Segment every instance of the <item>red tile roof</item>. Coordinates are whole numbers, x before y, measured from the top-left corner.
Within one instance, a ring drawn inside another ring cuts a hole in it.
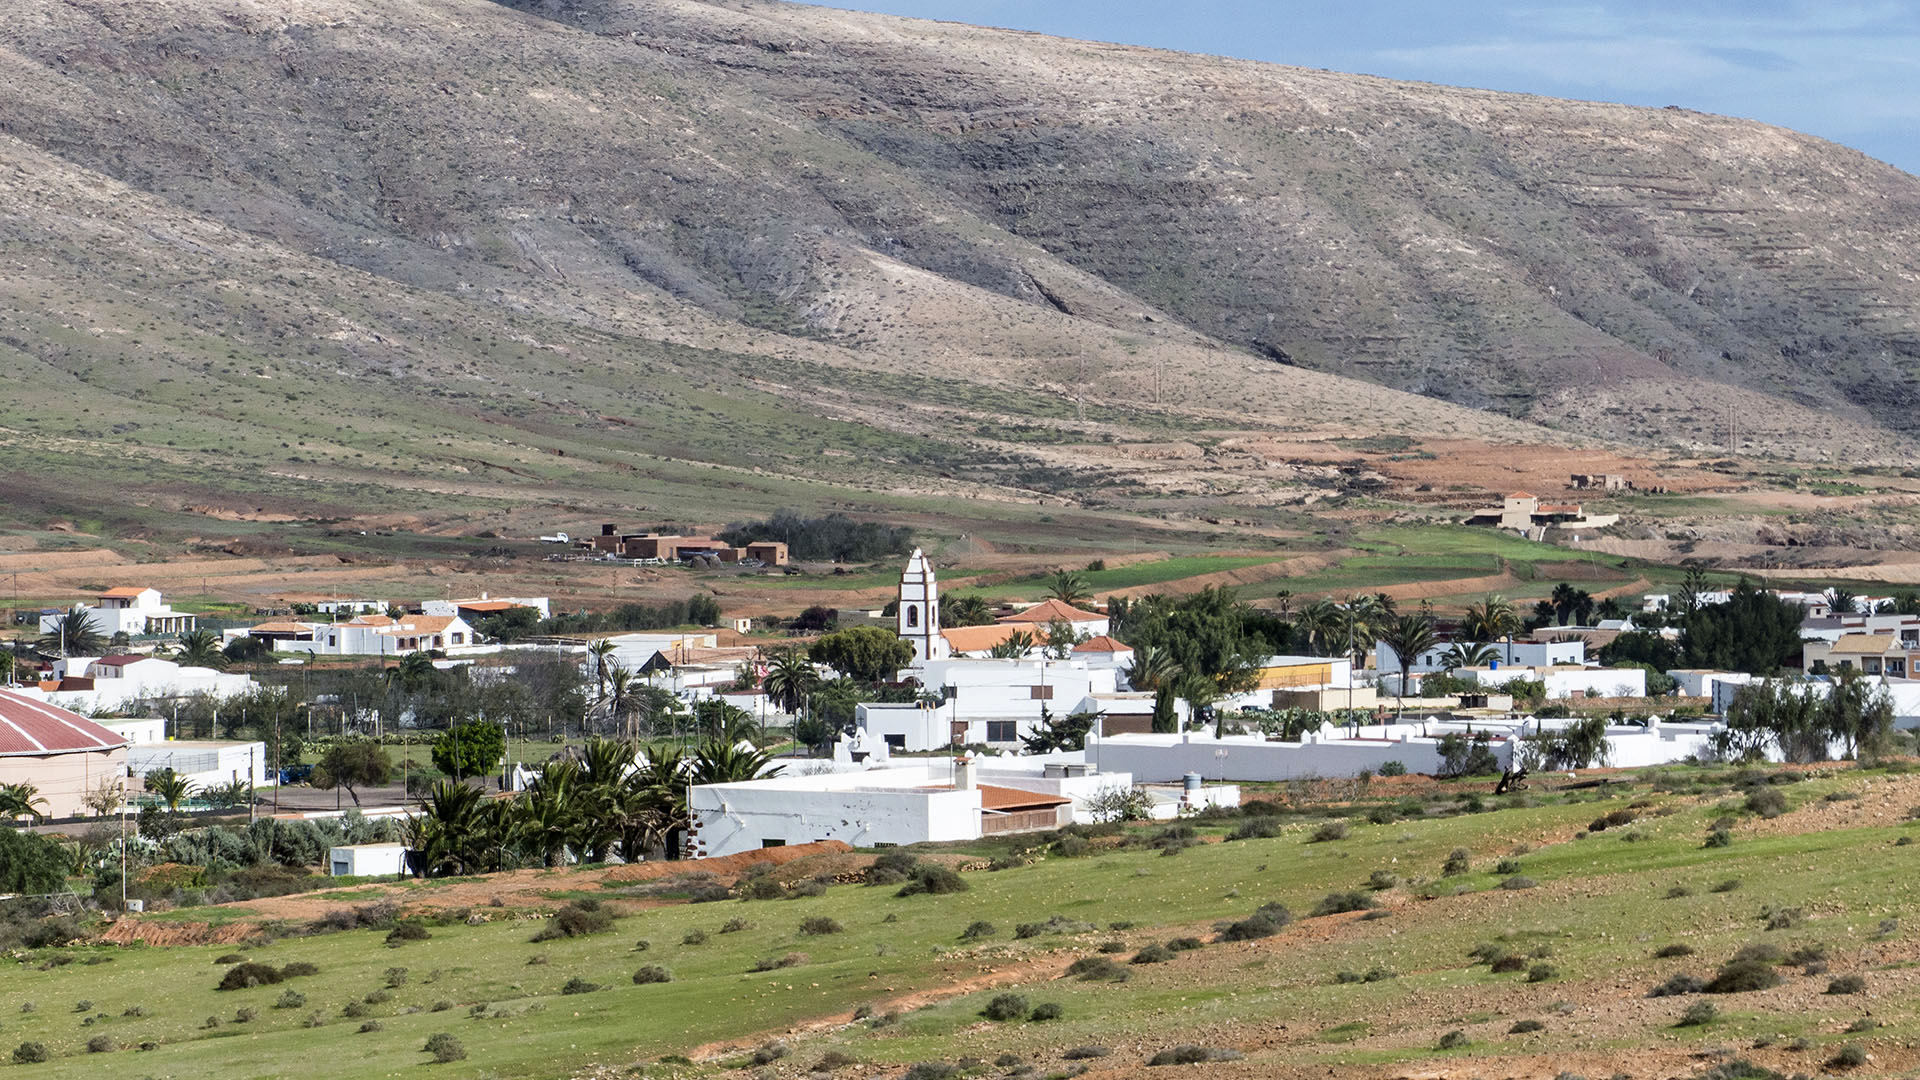
[[[103,598],[125,598],[129,599],[136,598],[142,593],[146,591],[148,587],[132,586],[123,586],[107,590],[99,594]]]
[[[479,612],[483,613],[502,612],[521,606],[508,601],[500,600],[478,600],[472,601],[455,602],[457,609],[463,612]]]
[[[1523,491],[1516,491],[1507,495],[1506,498],[1513,499],[1520,499],[1535,498],[1531,493]]]
[[[987,651],[1008,640],[1012,634],[1020,630],[1018,626],[1003,624],[991,624],[978,626],[958,627],[940,630],[942,635],[955,652]]]
[[[998,619],[999,623],[1026,623],[1047,624],[1057,621],[1070,623],[1096,621],[1104,618],[1099,614],[1078,609],[1053,598],[1049,599],[1015,614]]]
[[[128,740],[78,714],[5,691],[0,691],[0,756],[37,756],[60,753],[107,750],[128,746]]]
[[[1133,652],[1132,647],[1127,645],[1108,635],[1098,635],[1073,647],[1073,652],[1101,652],[1108,653]]]
[[[154,657],[141,654],[121,654],[98,658],[92,666],[122,667],[145,660],[154,659]]]
[[[1069,798],[1025,790],[983,784],[978,786],[982,799],[982,808],[987,810],[1006,811],[1021,809],[1033,809],[1058,806],[1071,802]]]

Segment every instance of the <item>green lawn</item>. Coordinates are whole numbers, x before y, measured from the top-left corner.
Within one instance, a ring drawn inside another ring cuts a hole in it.
[[[1876,988],[1884,977],[1874,940],[1882,918],[1920,919],[1920,898],[1908,887],[1920,847],[1893,847],[1910,825],[1762,837],[1744,817],[1729,848],[1700,846],[1721,797],[1695,801],[1639,787],[1592,801],[1489,799],[1486,812],[1354,826],[1346,840],[1309,844],[1310,823],[1289,826],[1281,837],[1198,846],[1171,857],[1140,847],[968,875],[969,892],[897,899],[892,889],[841,885],[814,899],[662,906],[620,920],[610,935],[532,944],[539,922],[483,906],[486,924],[434,927],[431,940],[388,949],[382,932],[365,930],[286,938],[247,951],[262,963],[314,962],[321,973],[277,986],[217,993],[222,947],[40,950],[0,981],[5,1045],[42,1040],[56,1057],[33,1076],[149,1075],[205,1078],[402,1076],[426,1059],[419,1049],[433,1032],[457,1034],[471,1057],[433,1076],[545,1077],[650,1059],[721,1039],[749,1047],[758,1035],[1064,949],[1080,955],[1108,936],[1139,945],[1181,929],[1211,937],[1208,925],[1277,899],[1301,916],[1326,892],[1361,888],[1375,869],[1400,875],[1394,916],[1324,937],[1298,925],[1265,942],[1221,944],[1134,972],[1126,984],[1030,979],[1021,992],[1066,1008],[1056,1023],[981,1025],[982,992],[919,1009],[880,1029],[856,1024],[804,1042],[794,1060],[811,1061],[830,1046],[875,1064],[1056,1053],[1079,1042],[1129,1046],[1132,1054],[1213,1029],[1225,1044],[1256,1030],[1322,1031],[1324,1039],[1250,1054],[1251,1064],[1350,1063],[1429,1057],[1435,1023],[1469,1029],[1479,1053],[1506,1050],[1737,1043],[1759,1033],[1827,1042],[1868,1003],[1841,995],[1781,1009],[1777,993],[1717,997],[1726,1018],[1702,1031],[1645,1023],[1593,1026],[1572,1015],[1525,1039],[1502,1034],[1514,1018],[1548,1015],[1552,1001],[1629,995],[1680,970],[1705,974],[1745,941],[1828,945],[1835,973],[1863,970]],[[1519,947],[1549,946],[1558,975],[1536,987],[1471,964],[1466,949],[1504,933]],[[1870,1002],[1888,1037],[1920,1035],[1911,997],[1880,992]],[[1062,914],[1103,928],[1094,934],[1012,941],[1013,924]],[[1782,788],[1796,806],[1886,777],[1851,774]],[[382,1029],[366,1033],[342,1009],[383,987],[395,967],[407,972],[388,1000],[366,1008]],[[1552,836],[1563,839],[1515,857],[1535,889],[1499,890],[1496,859]],[[1586,821],[1644,799],[1630,827],[1564,840]],[[1804,926],[1766,933],[1758,919],[1763,904],[1804,908]],[[154,1041],[157,1049],[106,1058],[83,1051],[89,1037],[104,1034],[125,1045]],[[642,963],[668,966],[674,982],[636,987],[630,976]],[[846,932],[818,937],[798,933],[804,917],[834,917]],[[1398,978],[1340,986],[1334,973],[1380,967]],[[753,962],[798,951],[807,961],[781,971],[749,973]],[[963,945],[957,932],[976,918],[998,925],[992,939]],[[1650,950],[1672,940],[1692,944],[1698,957],[1653,961]],[[1448,851],[1470,849],[1473,872],[1440,877]],[[575,976],[605,988],[576,996],[559,992]],[[306,997],[298,1008],[272,1007],[288,988]],[[738,933],[719,932],[735,916],[752,924]],[[256,1020],[233,1023],[239,1007],[257,1009]],[[1709,891],[1729,878],[1745,882],[1734,892]],[[703,945],[682,943],[696,929],[711,935]],[[40,970],[56,954],[81,961]],[[1675,884],[1692,893],[1664,900]]]

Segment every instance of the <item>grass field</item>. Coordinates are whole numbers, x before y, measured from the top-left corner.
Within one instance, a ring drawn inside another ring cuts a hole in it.
[[[1791,823],[1835,807],[1869,809],[1920,795],[1909,778],[1854,773],[1782,787],[1795,810],[1770,823],[1741,813],[1721,774],[1696,796],[1625,785],[1601,795],[1480,799],[1489,810],[1462,813],[1454,796],[1430,803],[1445,815],[1375,825],[1356,819],[1346,840],[1310,843],[1311,820],[1289,825],[1279,837],[1193,846],[1170,857],[1139,846],[965,875],[972,888],[956,895],[896,898],[891,888],[836,886],[817,898],[656,906],[620,919],[611,934],[531,944],[541,921],[507,909],[475,909],[491,922],[434,926],[431,939],[390,949],[377,929],[283,938],[244,950],[252,960],[317,964],[319,974],[249,990],[216,992],[225,947],[41,949],[0,983],[0,1025],[6,1045],[39,1040],[56,1056],[33,1075],[98,1076],[106,1062],[155,1077],[391,1076],[427,1061],[420,1049],[434,1032],[455,1033],[471,1056],[433,1075],[520,1077],[568,1075],[733,1041],[743,1049],[800,1023],[841,1018],[796,1042],[790,1065],[811,1063],[829,1048],[880,1066],[1017,1054],[1047,1070],[1065,1048],[1095,1042],[1115,1049],[1106,1065],[1138,1065],[1155,1049],[1195,1040],[1242,1050],[1257,1068],[1354,1070],[1431,1056],[1445,1031],[1465,1030],[1474,1056],[1676,1053],[1767,1038],[1814,1066],[1841,1040],[1840,1030],[1871,1007],[1876,1045],[1920,1035],[1911,991],[1914,939],[1887,921],[1919,918],[1901,812],[1800,832]],[[1397,874],[1402,884],[1375,894],[1391,918],[1302,918],[1271,940],[1210,945],[1162,964],[1130,965],[1126,983],[1056,979],[1060,967],[1110,938],[1136,948],[1181,932],[1212,939],[1212,925],[1275,899],[1302,917],[1328,892],[1363,889],[1376,869]],[[1690,998],[1644,999],[1645,989],[1681,970],[1706,975],[1743,943],[1826,946],[1833,974],[1864,973],[1869,997],[1818,994],[1828,979],[1782,968],[1786,985],[1762,993],[1711,995],[1722,1015],[1704,1028],[1670,1027]],[[1033,1002],[1059,1002],[1065,1017],[1049,1023],[982,1024],[986,988],[934,1000],[881,1027],[844,1022],[848,1012],[920,991],[969,990],[984,980],[1009,980]],[[1556,969],[1539,983],[1474,965],[1466,950],[1499,937]],[[1096,931],[1013,941],[1012,926],[1058,914],[1095,925]],[[1574,840],[1588,820],[1633,804],[1639,822]],[[1710,821],[1730,811],[1740,818],[1730,847],[1702,847]],[[84,1050],[96,1035],[156,1048],[108,1058]],[[1800,909],[1799,925],[1768,932],[1760,919],[1763,907]],[[670,968],[672,983],[635,986],[631,974],[644,963]],[[1440,866],[1455,847],[1472,852],[1472,871],[1443,878]],[[814,915],[837,919],[846,932],[807,936],[797,928]],[[963,944],[958,931],[976,919],[997,924],[990,938]],[[1699,951],[1683,960],[1652,960],[1651,950],[1676,941]],[[756,961],[804,953],[795,967],[752,974]],[[1336,974],[1376,969],[1396,977],[1345,985]],[[1542,1018],[1545,1031],[1509,1037],[1508,1025]],[[1538,882],[1532,889],[1499,888],[1515,872]],[[289,988],[306,998],[297,1008],[272,1007]],[[562,993],[571,978],[601,986],[589,993]],[[1866,797],[1829,803],[1830,791]]]

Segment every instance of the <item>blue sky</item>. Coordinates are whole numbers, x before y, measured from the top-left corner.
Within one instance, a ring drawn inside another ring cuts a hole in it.
[[[1566,4],[1486,1],[1346,0],[1338,4],[1228,0],[838,0],[833,6],[1450,84],[1655,106],[1671,104],[1779,124],[1851,146],[1920,174],[1920,2],[1849,0],[1605,0]]]

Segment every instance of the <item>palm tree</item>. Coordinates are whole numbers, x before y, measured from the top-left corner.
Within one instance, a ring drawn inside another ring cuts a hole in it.
[[[1091,601],[1092,595],[1085,577],[1076,571],[1059,570],[1050,578],[1047,597],[1073,607],[1079,607]]]
[[[1213,678],[1202,672],[1187,672],[1178,677],[1174,685],[1174,694],[1189,704],[1189,718],[1198,718],[1204,709],[1217,700],[1219,691],[1218,685]],[[1220,728],[1216,726],[1215,737],[1222,735]]]
[[[1279,617],[1284,620],[1291,617],[1291,607],[1294,594],[1291,590],[1281,589],[1275,595],[1275,610]]]
[[[17,663],[15,655],[11,648],[0,650],[0,685],[13,686]]]
[[[1574,590],[1573,603],[1574,625],[1585,626],[1589,625],[1596,603],[1591,594],[1586,590]]]
[[[1702,596],[1708,589],[1709,584],[1705,571],[1696,565],[1687,570],[1675,598],[1675,605],[1681,615],[1690,614],[1702,604]]]
[[[968,593],[948,596],[940,605],[940,622],[943,627],[952,628],[990,624],[994,621],[991,606],[984,597],[976,593]]]
[[[1601,599],[1595,611],[1601,620],[1618,620],[1628,618],[1630,614],[1624,604],[1619,598],[1610,596]]]
[[[615,728],[627,718],[634,693],[638,687],[638,679],[625,667],[616,662],[611,665],[607,677],[606,690],[603,694],[602,701],[608,721]]]
[[[1499,658],[1499,652],[1490,644],[1474,642],[1455,642],[1441,658],[1441,667],[1449,673],[1462,668],[1472,668],[1483,667]]]
[[[1330,646],[1344,620],[1343,614],[1329,599],[1321,598],[1310,602],[1300,613],[1297,624],[1306,635],[1309,653],[1322,656],[1322,650]]]
[[[1577,603],[1577,591],[1570,583],[1562,582],[1554,587],[1549,599],[1558,625],[1566,625],[1576,609]]]
[[[479,871],[487,865],[490,852],[497,850],[497,837],[493,835],[493,818],[479,789],[444,778],[434,784],[418,815],[404,820],[403,837],[413,852],[415,872],[430,876],[446,873],[465,874]]]
[[[537,855],[544,866],[551,868],[563,865],[569,847],[575,843],[584,816],[577,805],[579,768],[572,760],[550,761],[524,796],[514,802],[514,837]]]
[[[1830,606],[1832,611],[1837,614],[1854,613],[1859,606],[1860,599],[1858,594],[1841,587],[1835,587],[1830,590]]]
[[[694,785],[737,782],[776,775],[784,769],[784,765],[772,766],[770,757],[759,749],[748,749],[716,739],[709,739],[702,744],[695,756],[689,771],[688,782]]]
[[[90,612],[82,608],[76,608],[60,615],[52,630],[43,633],[38,644],[43,651],[53,652],[61,657],[98,655],[105,646],[105,639],[100,632],[99,625]]]
[[[199,785],[169,768],[147,774],[144,782],[145,790],[159,797],[169,811],[177,811],[182,803],[190,799]]]
[[[405,690],[415,690],[431,684],[437,670],[434,666],[430,655],[424,651],[414,651],[405,655],[396,666],[387,669],[387,678],[390,686],[397,681]]]
[[[603,638],[594,641],[588,647],[588,652],[594,658],[598,696],[604,697],[609,665],[609,658],[618,648],[611,639]]]
[[[1435,635],[1431,619],[1418,615],[1405,615],[1399,617],[1385,627],[1380,639],[1394,652],[1401,674],[1397,695],[1400,715],[1404,715],[1404,699],[1412,663],[1435,645]]]
[[[37,822],[46,816],[40,808],[47,805],[46,800],[38,795],[38,788],[27,782],[0,785],[0,820],[12,820],[26,816]]]
[[[796,715],[809,699],[819,682],[818,671],[801,650],[789,649],[773,655],[762,683],[770,701],[783,712]]]
[[[1169,651],[1163,647],[1152,644],[1143,644],[1135,650],[1131,661],[1125,672],[1131,690],[1142,692],[1155,692],[1179,675],[1179,667]]]
[[[222,671],[227,665],[228,659],[222,651],[217,634],[210,629],[200,628],[179,635],[173,659],[184,666],[211,668]]]
[[[993,659],[1017,659],[1025,656],[1035,647],[1035,639],[1033,635],[1023,630],[1015,630],[1005,640],[990,649],[989,654]]]

